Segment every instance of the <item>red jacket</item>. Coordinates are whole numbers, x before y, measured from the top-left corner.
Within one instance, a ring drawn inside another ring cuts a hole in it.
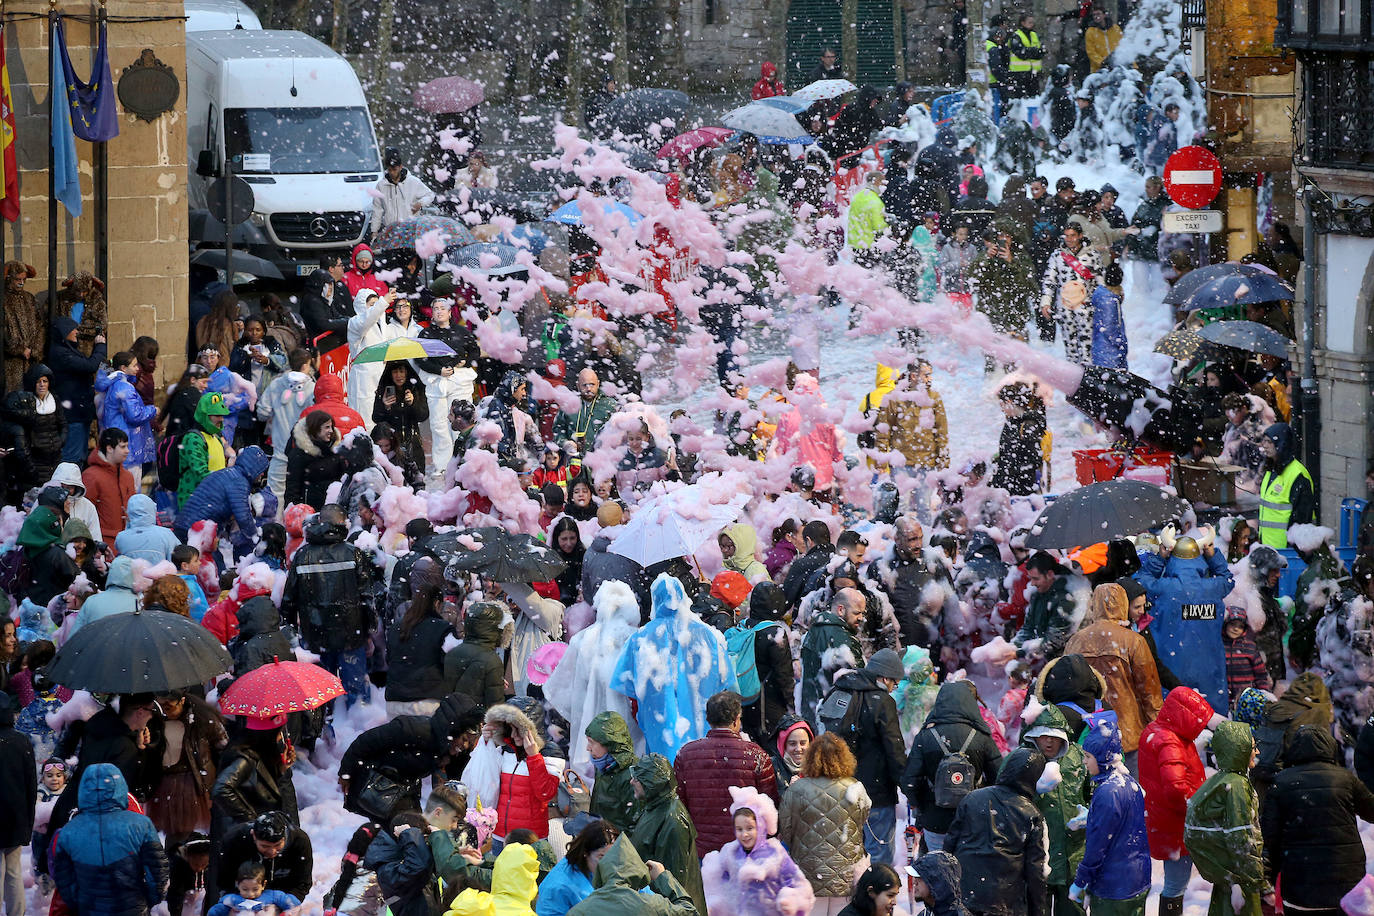
[[[1183,841],[1184,823],[1188,801],[1204,781],[1205,772],[1194,743],[1214,715],[1213,709],[1199,693],[1189,687],[1178,687],[1169,692],[1157,717],[1142,733],[1139,745],[1138,771],[1145,794],[1146,825],[1151,856],[1156,859],[1168,860],[1186,852]]]
[[[99,519],[102,539],[112,550],[116,536],[127,526],[127,505],[130,497],[139,491],[137,483],[131,472],[121,466],[110,466],[94,448],[88,456],[88,466],[82,474],[82,482],[86,490],[85,496],[95,507]]]
[[[502,748],[500,786],[497,807],[497,820],[494,836],[504,837],[512,830],[522,828],[533,830],[540,839],[547,838],[549,831],[548,806],[557,793],[559,777],[548,771],[542,754],[536,753],[520,759],[509,744]]]
[[[271,594],[270,590],[241,589],[235,588],[229,591],[209,608],[200,623],[213,634],[225,646],[239,634],[238,612],[242,604],[254,597]]]
[[[314,390],[315,405],[302,412],[306,414],[313,410],[323,410],[331,416],[336,430],[342,438],[351,432],[365,426],[363,419],[359,413],[348,405],[342,379],[335,375],[326,373],[319,378]]]
[[[735,839],[733,819],[728,810],[732,800],[728,787],[753,787],[777,802],[778,796],[773,766],[767,751],[726,728],[711,728],[705,737],[690,742],[681,748],[674,764],[679,796],[697,828],[697,855],[702,857]]]
[[[762,62],[761,67],[761,78],[755,83],[751,92],[751,99],[755,101],[772,97],[785,95],[784,85],[776,79],[777,67],[773,62]]]

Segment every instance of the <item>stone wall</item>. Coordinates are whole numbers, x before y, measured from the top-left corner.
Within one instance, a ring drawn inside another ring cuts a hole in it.
[[[187,148],[185,130],[185,31],[181,18],[166,21],[110,23],[108,28],[110,69],[117,85],[122,70],[139,58],[143,48],[152,48],[158,59],[174,69],[182,85],[176,108],[150,123],[119,109],[120,135],[108,143],[109,231],[109,344],[111,352],[127,348],[138,335],[152,335],[162,343],[159,367],[167,381],[175,381],[183,368],[188,301]],[[60,280],[79,270],[95,270],[95,206],[93,186],[92,144],[77,139],[84,214],[73,220],[59,204],[57,264],[48,264],[49,55],[47,18],[10,20],[4,32],[15,112],[22,215],[18,223],[4,225],[6,258],[20,258],[36,268],[39,276],[28,285],[35,293],[46,290],[50,269]],[[65,24],[70,57],[79,75],[88,75],[96,41],[95,25],[69,19]],[[181,0],[108,0],[109,16],[181,17],[185,11]],[[48,4],[34,0],[9,0],[4,9],[8,15],[47,14]],[[58,10],[69,16],[96,17],[96,4],[58,2]]]

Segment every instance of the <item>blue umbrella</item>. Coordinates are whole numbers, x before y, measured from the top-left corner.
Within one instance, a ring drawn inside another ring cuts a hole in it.
[[[451,266],[455,269],[465,269],[491,275],[500,275],[525,270],[525,266],[518,263],[518,249],[512,245],[494,242],[481,242],[446,250],[441,267]]]
[[[582,202],[574,200],[557,209],[552,215],[548,217],[548,221],[571,226],[583,226]],[[643,218],[640,214],[628,206],[620,202],[607,200],[603,198],[601,204],[603,210],[609,209],[613,212],[623,214],[631,226],[637,225]]]
[[[761,144],[808,144],[814,141],[793,115],[783,109],[758,102],[753,102],[726,113],[720,120],[720,125],[754,135]]]
[[[799,114],[809,109],[815,102],[791,96],[776,96],[757,101],[761,104],[780,109],[794,115]]]
[[[1277,277],[1263,271],[1247,275],[1230,275],[1218,277],[1205,283],[1196,289],[1182,306],[1189,311],[1207,308],[1254,304],[1294,299],[1294,290]]]
[[[503,234],[504,241],[519,249],[529,250],[533,258],[537,259],[543,251],[552,243],[547,233],[531,224],[520,224]]]

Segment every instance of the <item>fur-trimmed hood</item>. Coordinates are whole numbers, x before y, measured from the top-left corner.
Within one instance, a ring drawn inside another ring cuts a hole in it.
[[[532,748],[526,747],[526,753],[538,753],[542,748],[542,742],[539,736],[539,731],[529,717],[518,708],[508,703],[503,703],[492,706],[486,713],[484,723],[490,725],[503,724],[514,731],[518,731],[534,736],[536,747]]]
[[[319,457],[323,454],[323,450],[310,436],[306,427],[306,419],[303,415],[297,422],[293,428],[292,437],[297,447],[312,457]],[[331,450],[339,445],[341,439],[339,432],[335,428],[331,444]]]

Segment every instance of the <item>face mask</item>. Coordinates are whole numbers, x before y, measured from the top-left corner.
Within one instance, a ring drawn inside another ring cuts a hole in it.
[[[600,773],[604,772],[615,763],[613,755],[608,751],[606,754],[600,757],[593,757],[592,761],[597,772]]]

